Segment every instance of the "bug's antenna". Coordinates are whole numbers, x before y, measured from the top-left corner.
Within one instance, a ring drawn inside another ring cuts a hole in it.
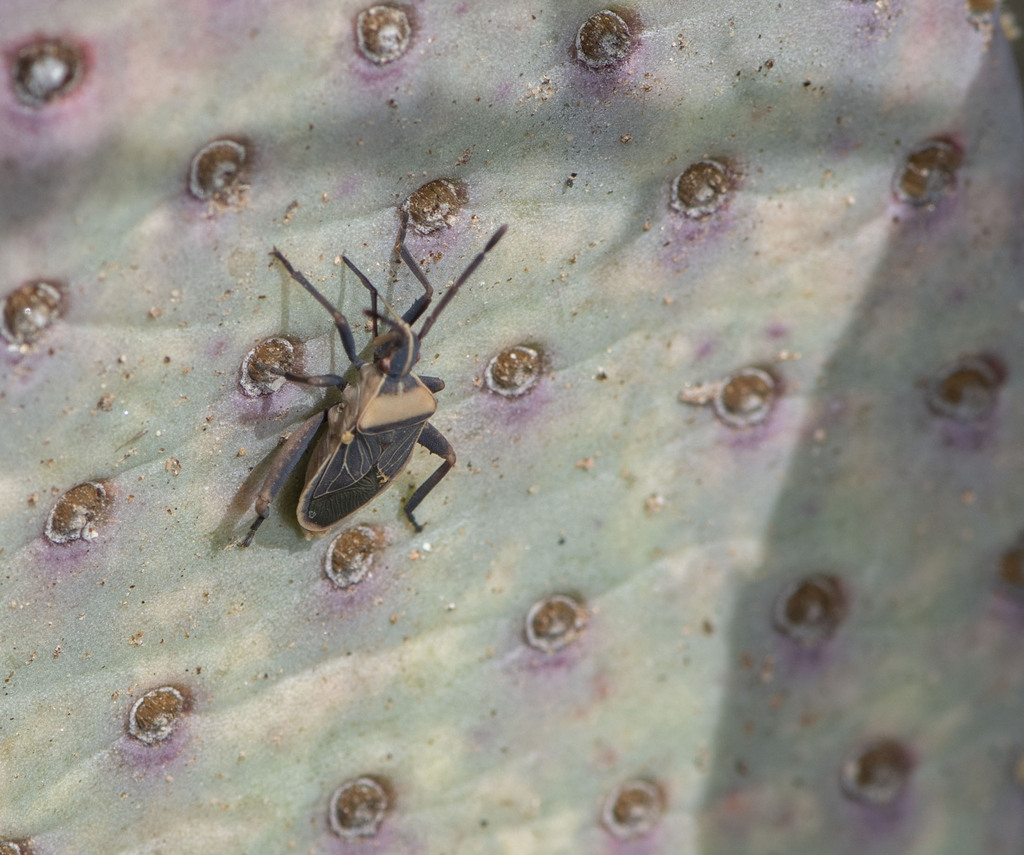
[[[389,359],[387,370],[388,376],[405,377],[419,359],[419,347],[418,340],[412,332],[408,324],[400,317],[394,320],[371,310],[365,310],[363,314],[373,319],[375,323],[379,321],[391,329],[386,338],[393,336],[397,337],[400,342],[388,355]]]
[[[387,310],[393,315],[398,316],[391,304],[382,297],[377,289],[350,259],[343,255],[342,259],[352,272],[359,278],[362,283],[370,292],[372,296],[372,305],[371,312],[366,315],[373,319],[375,324],[374,331],[374,335],[376,338],[376,320],[383,320],[382,316],[377,313],[377,301],[382,302]]]
[[[377,321],[389,327],[393,330],[403,330],[407,326],[399,321],[396,321],[371,309],[372,310],[364,310],[363,314],[367,317]]]
[[[503,224],[492,236],[482,251],[478,253],[458,278],[451,288],[445,293],[432,313],[428,316],[418,334],[418,339],[423,340],[440,314],[455,295],[458,290],[469,278],[483,261],[487,253],[492,250],[506,233],[508,226]]]
[[[314,287],[302,273],[296,269],[275,246],[269,254],[281,263],[294,281],[301,285],[331,314],[341,338],[346,354],[352,363],[358,367],[363,364],[356,351],[354,338],[350,327],[344,315],[318,290]],[[371,289],[374,287],[367,282]]]

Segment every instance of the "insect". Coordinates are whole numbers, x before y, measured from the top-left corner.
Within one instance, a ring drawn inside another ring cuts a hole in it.
[[[417,532],[422,531],[412,512],[455,465],[456,455],[452,445],[429,421],[438,406],[434,395],[445,387],[443,379],[412,374],[420,353],[420,344],[443,310],[508,230],[503,224],[447,290],[417,333],[412,328],[432,303],[433,287],[405,244],[408,214],[403,212],[398,243],[401,258],[425,290],[402,316],[393,319],[378,313],[379,291],[345,255],[342,260],[372,295],[371,308],[363,313],[373,321],[373,361],[363,361],[356,350],[353,333],[346,318],[275,247],[270,255],[331,314],[347,356],[358,376],[352,384],[336,374],[302,375],[269,366],[260,367],[294,382],[319,387],[337,387],[343,398],[302,423],[283,443],[262,485],[255,504],[257,515],[241,546],[249,546],[262,522],[269,516],[271,503],[323,424],[327,424],[308,462],[304,487],[298,500],[297,519],[306,532],[321,534],[387,489],[405,468],[417,443],[444,460],[405,503],[405,514]],[[378,336],[378,321],[390,329]]]

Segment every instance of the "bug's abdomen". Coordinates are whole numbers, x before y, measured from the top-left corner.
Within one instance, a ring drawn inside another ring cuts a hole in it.
[[[383,474],[375,467],[371,467],[361,478],[344,489],[326,493],[319,496],[310,496],[308,505],[305,510],[306,522],[302,518],[302,510],[300,506],[300,520],[304,528],[316,530],[326,529],[338,521],[346,517],[371,500],[386,488],[388,482],[382,479]]]
[[[352,442],[340,448],[333,458],[323,464],[320,471],[310,481],[299,502],[298,519],[303,528],[310,531],[322,531],[353,513],[385,490],[404,469],[422,430],[421,425],[374,435],[356,434]]]

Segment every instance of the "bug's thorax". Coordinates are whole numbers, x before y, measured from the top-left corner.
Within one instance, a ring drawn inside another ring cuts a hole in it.
[[[376,363],[369,363],[360,368],[358,400],[355,429],[363,433],[377,433],[425,422],[435,413],[437,405],[435,397],[416,375],[410,373],[397,377],[386,374]]]

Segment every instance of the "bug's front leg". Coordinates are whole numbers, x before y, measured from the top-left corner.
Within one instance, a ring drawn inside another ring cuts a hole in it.
[[[435,394],[445,389],[445,384],[443,380],[439,378],[421,375],[418,375],[419,378],[428,389],[431,392]]]
[[[332,374],[316,375],[309,375],[296,373],[273,366],[268,366],[258,362],[257,367],[261,370],[282,377],[291,382],[317,387],[336,387],[343,390],[348,384],[342,376]]]
[[[417,298],[412,305],[403,315],[403,321],[411,325],[419,319],[432,301],[433,289],[421,267],[412,255],[406,244],[406,238],[409,215],[407,211],[403,211],[402,216],[398,242],[400,255],[408,268],[414,275],[424,288],[424,294]]]
[[[414,510],[429,493],[454,466],[456,461],[456,455],[454,449],[447,439],[435,428],[427,422],[417,442],[432,453],[445,459],[432,475],[415,490],[405,506],[405,513],[417,532],[421,532],[424,528],[417,523],[413,515]]]
[[[241,544],[247,548],[252,542],[257,530],[264,520],[269,517],[270,506],[285,481],[294,470],[316,432],[326,417],[326,411],[322,411],[309,418],[293,431],[280,448],[262,485],[255,504],[255,509],[258,515]]]

